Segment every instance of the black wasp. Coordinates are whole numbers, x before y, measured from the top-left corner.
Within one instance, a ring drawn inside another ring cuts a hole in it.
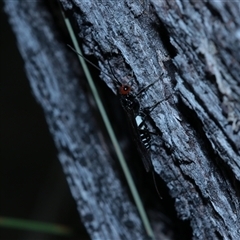
[[[143,109],[141,107],[138,99],[140,94],[141,94],[158,81],[158,80],[141,89],[138,93],[134,94],[130,85],[121,83],[115,76],[111,68],[110,64],[109,64],[112,74],[116,81],[118,89],[118,95],[120,99],[121,105],[125,111],[128,117],[129,121],[131,125],[134,138],[139,153],[142,159],[145,169],[147,172],[151,171],[153,178],[154,184],[158,195],[161,200],[162,198],[157,187],[153,166],[150,158],[150,154],[149,150],[151,146],[151,134],[146,123],[146,119],[150,112],[159,104],[167,99],[163,100],[150,107]]]
[[[114,77],[118,90],[118,94],[120,101],[121,105],[125,111],[131,124],[135,142],[136,142],[137,148],[142,159],[145,169],[147,172],[151,171],[153,176],[154,183],[158,194],[161,199],[159,191],[158,191],[155,179],[153,167],[150,157],[149,151],[151,144],[151,134],[146,123],[146,119],[148,115],[158,104],[162,102],[162,101],[156,103],[154,106],[143,109],[141,109],[140,104],[138,99],[140,94],[141,94],[154,84],[157,81],[155,81],[146,87],[142,89],[136,94],[132,91],[131,85],[121,83],[115,76],[111,68],[110,64],[109,64],[111,72],[112,72],[112,76],[106,73],[103,73],[110,77]],[[77,52],[72,47],[68,45],[73,51],[85,59],[89,63],[96,68],[101,71],[101,69],[87,59]]]
[[[154,82],[141,90],[135,95],[132,90],[131,86],[127,84],[123,84],[118,81],[116,77],[114,77],[117,81],[119,90],[118,94],[120,99],[121,104],[127,115],[129,120],[132,127],[132,130],[139,154],[141,155],[144,166],[148,173],[152,169],[152,163],[149,155],[149,151],[151,144],[151,134],[146,123],[146,118],[149,113],[159,104],[159,102],[152,107],[143,109],[140,108],[140,104],[138,98],[139,95],[146,90],[156,82]]]

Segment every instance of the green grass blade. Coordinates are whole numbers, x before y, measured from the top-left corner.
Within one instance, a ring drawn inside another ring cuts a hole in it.
[[[55,224],[46,223],[37,221],[20,219],[14,218],[4,217],[0,217],[0,226],[2,227],[16,229],[24,230],[41,232],[46,233],[52,234],[56,235],[69,236],[73,234],[73,231],[69,228],[65,226],[61,225]]]

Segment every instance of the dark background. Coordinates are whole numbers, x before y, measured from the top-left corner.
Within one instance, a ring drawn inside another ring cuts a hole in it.
[[[0,131],[1,187],[0,217],[5,217],[37,221],[41,221],[49,223],[63,224],[73,229],[74,235],[70,237],[61,237],[54,235],[10,228],[6,228],[0,225],[0,239],[88,239],[79,217],[75,203],[72,197],[60,164],[57,158],[57,152],[47,126],[42,109],[37,103],[32,95],[30,87],[24,71],[24,65],[16,45],[16,40],[9,24],[1,2],[0,8],[1,14],[1,63],[0,108],[1,114]]]

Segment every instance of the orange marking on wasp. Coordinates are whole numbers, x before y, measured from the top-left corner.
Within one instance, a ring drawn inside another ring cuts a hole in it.
[[[122,84],[119,88],[119,93],[122,95],[126,95],[130,93],[131,89],[131,87],[127,85]]]

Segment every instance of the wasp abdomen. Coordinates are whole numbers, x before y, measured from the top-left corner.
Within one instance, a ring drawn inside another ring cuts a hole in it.
[[[135,119],[138,129],[140,137],[140,139],[142,143],[147,150],[150,148],[150,144],[151,138],[148,128],[144,121],[143,116],[139,115],[138,114],[135,118]]]

